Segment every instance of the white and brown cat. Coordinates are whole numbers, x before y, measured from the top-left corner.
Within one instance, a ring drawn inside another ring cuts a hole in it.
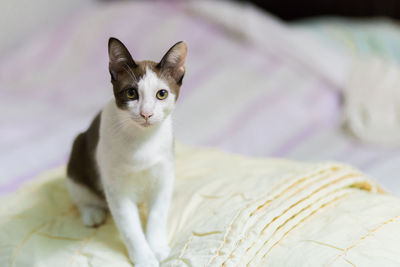
[[[173,134],[172,115],[185,71],[185,62],[188,46],[183,42],[179,42],[170,48],[159,63],[148,61],[135,62],[122,42],[111,37],[108,44],[109,58],[109,68],[114,97],[95,118],[87,130],[77,136],[74,142],[67,169],[69,191],[81,214],[83,223],[87,226],[98,226],[104,222],[107,208],[109,209],[126,246],[131,260],[137,266],[159,266],[159,262],[166,258],[169,253],[167,238],[167,218],[173,190],[174,170]],[[146,229],[142,228],[138,207],[142,202],[148,205],[148,213]]]

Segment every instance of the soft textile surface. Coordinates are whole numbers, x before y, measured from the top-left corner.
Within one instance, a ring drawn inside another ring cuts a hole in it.
[[[44,170],[65,164],[74,136],[89,125],[91,119],[112,95],[107,66],[107,41],[109,36],[115,36],[124,41],[137,59],[159,59],[172,44],[179,40],[187,40],[189,47],[187,70],[176,114],[175,126],[177,139],[191,144],[214,146],[227,150],[255,156],[276,156],[302,160],[336,160],[351,164],[376,177],[385,188],[400,194],[400,180],[396,178],[400,168],[400,153],[397,147],[380,147],[361,143],[344,133],[341,127],[341,89],[339,85],[346,73],[341,60],[334,60],[336,54],[342,55],[348,52],[311,37],[308,30],[289,27],[266,13],[249,11],[246,22],[240,29],[237,25],[241,22],[234,16],[225,16],[224,25],[204,13],[211,10],[222,11],[228,8],[216,7],[218,1],[206,2],[201,10],[197,1],[164,3],[148,1],[102,4],[76,13],[59,23],[54,23],[52,31],[42,33],[1,58],[0,67],[0,194],[9,193]],[[245,25],[269,25],[254,33]]]
[[[360,266],[398,266],[400,262],[400,199],[380,192],[379,188],[358,171],[343,165],[332,163],[309,164],[273,159],[253,159],[224,153],[210,149],[193,149],[178,146],[177,151],[177,180],[169,220],[169,242],[172,248],[171,256],[163,262],[162,266],[222,266],[272,266]],[[0,266],[130,266],[126,252],[111,218],[107,219],[106,224],[96,229],[86,228],[81,223],[77,209],[72,203],[65,186],[64,168],[48,173],[8,198],[0,208]]]
[[[384,144],[400,145],[400,93],[398,89],[400,82],[400,55],[398,49],[400,45],[400,32],[397,24],[388,20],[379,19],[360,21],[342,20],[332,18],[323,20],[311,20],[297,26],[311,31],[328,46],[332,47],[336,50],[351,54],[354,59],[354,63],[347,83],[342,88],[344,99],[343,117],[349,129],[359,138],[366,141]]]
[[[339,51],[361,57],[366,57],[375,56],[390,61],[394,61],[400,64],[400,52],[398,48],[400,45],[400,32],[398,22],[384,18],[362,19],[350,19],[330,17],[325,18],[311,19],[304,20],[300,23],[293,25],[295,28],[299,27],[310,32],[314,33],[316,38],[320,39],[325,44]]]
[[[17,1],[0,1],[0,10],[3,11],[0,20],[0,46],[0,59],[2,53],[5,53],[14,47],[22,44],[42,29],[50,27],[53,23],[58,21],[69,13],[78,8],[84,8],[91,4],[94,0],[81,1],[79,0],[60,0],[56,1],[48,0],[38,0],[34,1],[28,0],[21,0]]]

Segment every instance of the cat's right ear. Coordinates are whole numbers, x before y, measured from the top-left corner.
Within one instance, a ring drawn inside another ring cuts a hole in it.
[[[119,40],[115,38],[111,37],[109,40],[108,44],[109,64],[109,69],[111,76],[112,80],[117,80],[118,74],[119,73],[131,67],[133,68],[137,66],[131,55],[128,50],[123,43]]]

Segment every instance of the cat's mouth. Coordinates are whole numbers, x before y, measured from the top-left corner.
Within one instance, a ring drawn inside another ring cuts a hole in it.
[[[134,118],[132,118],[133,122],[137,125],[141,127],[146,128],[153,126],[155,123],[154,121],[152,122],[148,120],[145,120],[141,118],[140,119]]]
[[[154,124],[147,120],[139,124],[141,125],[141,126],[146,128],[151,126]]]

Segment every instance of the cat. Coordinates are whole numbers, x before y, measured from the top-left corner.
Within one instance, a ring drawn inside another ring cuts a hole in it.
[[[73,144],[67,168],[67,181],[68,189],[73,200],[78,207],[84,225],[92,227],[99,226],[105,221],[107,208],[109,209],[125,244],[131,261],[137,266],[155,267],[169,255],[170,250],[167,241],[167,227],[168,211],[172,196],[174,176],[174,145],[172,116],[185,72],[185,64],[187,52],[186,42],[179,42],[172,46],[158,63],[151,61],[136,62],[122,42],[115,38],[110,38],[108,43],[109,67],[114,96],[94,119],[88,129],[77,136]],[[146,202],[148,209],[147,224],[144,232],[141,224],[138,205]]]

